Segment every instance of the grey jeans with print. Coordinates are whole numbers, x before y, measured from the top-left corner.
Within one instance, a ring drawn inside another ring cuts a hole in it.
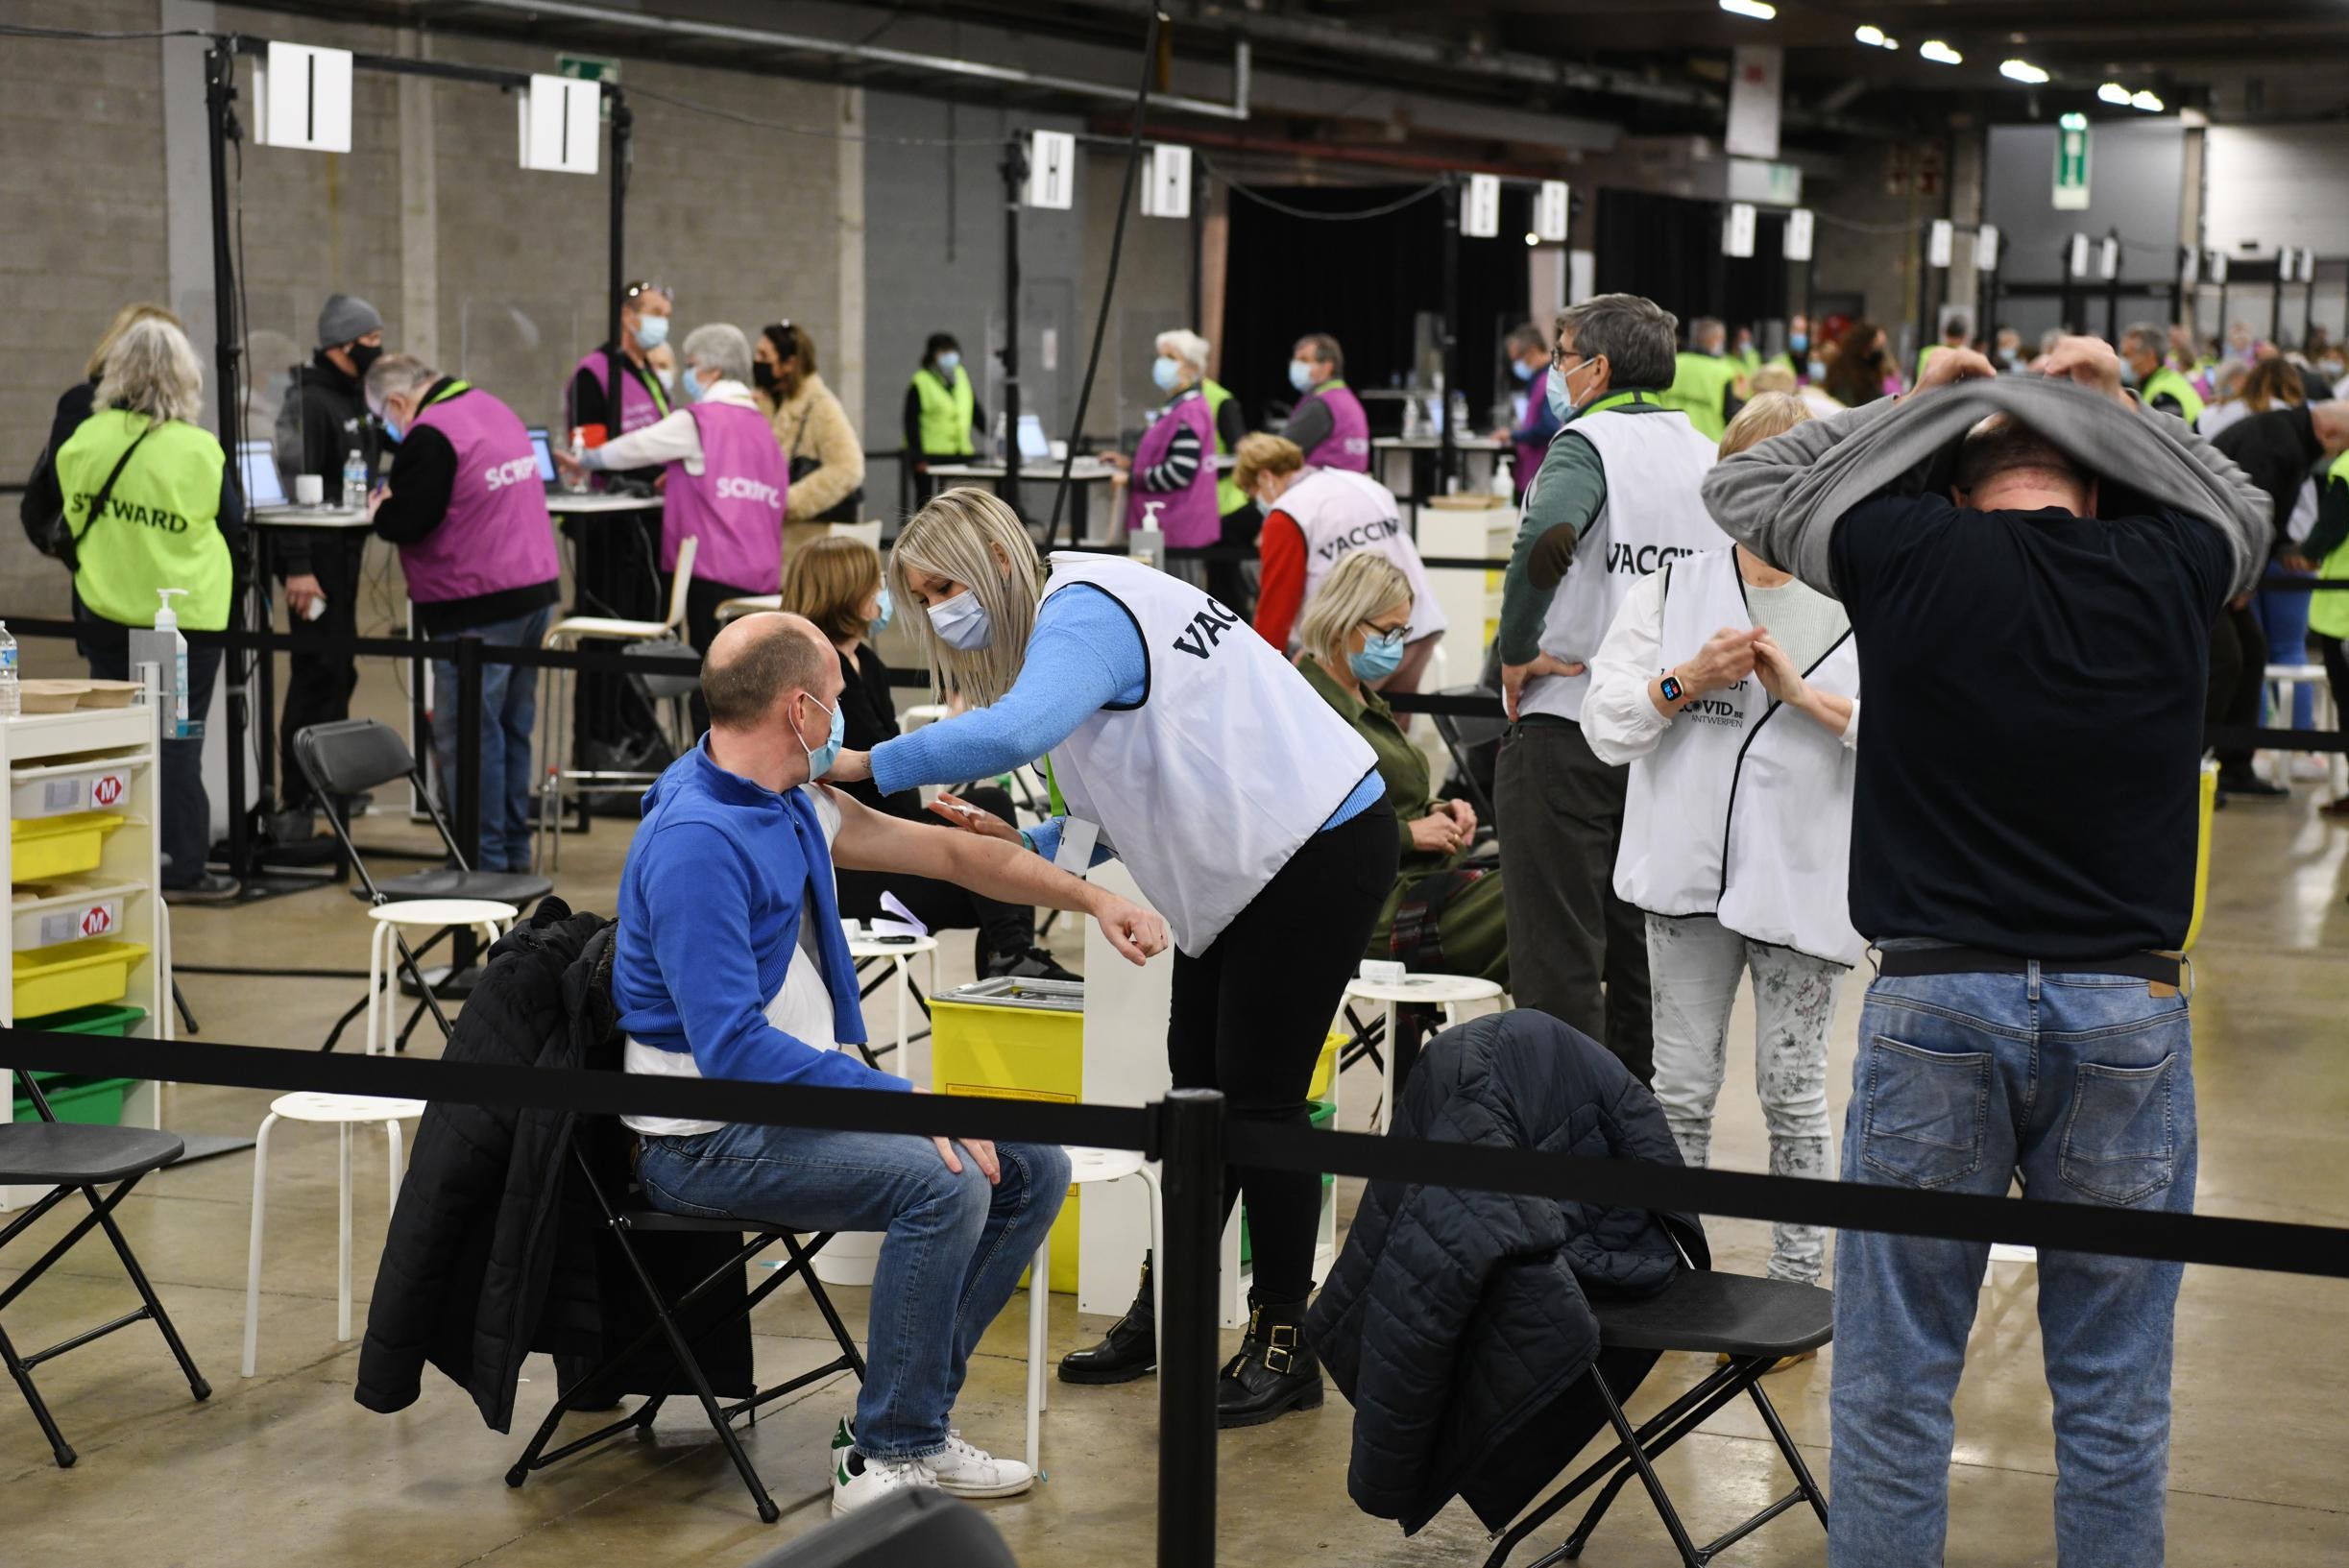
[[[1756,1004],[1756,1074],[1769,1138],[1771,1174],[1824,1178],[1833,1176],[1830,1122],[1825,1087],[1829,1029],[1844,967],[1780,948],[1751,942],[1709,916],[1668,918],[1650,914],[1646,926],[1654,1010],[1655,1075],[1653,1086],[1684,1161],[1693,1168],[1708,1165],[1713,1111],[1725,1073],[1729,1025],[1739,976],[1751,970]],[[1815,1285],[1822,1271],[1825,1231],[1815,1225],[1774,1225],[1769,1276]]]

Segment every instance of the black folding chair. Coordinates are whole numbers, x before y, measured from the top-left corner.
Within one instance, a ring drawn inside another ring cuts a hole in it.
[[[1613,1474],[1567,1540],[1532,1566],[1542,1568],[1578,1557],[1605,1512],[1635,1475],[1652,1499],[1685,1568],[1700,1568],[1724,1550],[1801,1502],[1807,1502],[1825,1529],[1828,1504],[1759,1381],[1781,1358],[1816,1349],[1832,1338],[1832,1296],[1827,1290],[1782,1281],[1690,1267],[1658,1296],[1634,1300],[1592,1298],[1605,1349],[1727,1355],[1730,1360],[1635,1431],[1596,1363],[1587,1374],[1619,1439],[1611,1449],[1507,1532],[1486,1561],[1486,1568],[1499,1568],[1518,1545],[1610,1470]],[[1659,1478],[1652,1461],[1741,1394],[1751,1397],[1793,1474],[1795,1489],[1707,1545],[1697,1547]]]
[[[477,899],[508,904],[522,911],[551,891],[552,881],[533,873],[486,872],[471,869],[414,757],[395,728],[373,720],[353,719],[308,726],[295,735],[294,753],[332,831],[358,878],[352,896],[371,905],[424,899]],[[447,849],[449,864],[377,881],[353,843],[340,802],[402,779],[408,780],[428,812]],[[421,958],[458,929],[448,927],[412,953],[403,936],[394,933],[401,965],[420,992],[420,1001],[396,1039],[400,1050],[427,1007],[447,1038],[451,1026],[421,964]],[[339,1018],[321,1049],[332,1050],[347,1025],[368,1007],[371,999],[364,996]]]
[[[864,1379],[865,1363],[811,1265],[835,1233],[820,1233],[804,1244],[790,1229],[737,1220],[680,1217],[654,1209],[634,1190],[614,1201],[574,1133],[570,1151],[656,1320],[619,1351],[559,1395],[523,1453],[504,1477],[510,1487],[521,1487],[530,1474],[630,1432],[648,1433],[667,1394],[650,1394],[637,1411],[550,1452],[544,1451],[563,1416],[585,1399],[591,1404],[610,1390],[611,1377],[660,1339],[688,1379],[711,1425],[750,1493],[762,1522],[775,1523],[780,1511],[742,1449],[731,1423],[747,1412],[755,1422],[758,1408],[843,1370]],[[789,1279],[800,1278],[834,1336],[840,1354],[826,1363],[727,1406],[718,1404],[680,1319],[720,1284],[738,1278],[759,1254],[778,1243],[791,1260],[748,1292],[739,1315],[745,1316]],[[730,1234],[749,1238],[736,1252],[672,1301],[666,1298],[630,1239],[638,1233]]]
[[[1497,822],[1491,792],[1499,744],[1508,725],[1505,717],[1474,717],[1437,712],[1433,716],[1436,729],[1454,763],[1454,777],[1475,809],[1480,823],[1489,826]],[[1482,687],[1457,687],[1436,693],[1444,697],[1478,697],[1500,701],[1500,692]]]
[[[79,1456],[68,1446],[33,1381],[33,1367],[143,1319],[155,1322],[200,1402],[209,1398],[211,1387],[196,1367],[114,1218],[113,1210],[144,1175],[178,1159],[184,1148],[180,1136],[148,1128],[60,1123],[33,1073],[20,1069],[14,1074],[27,1093],[39,1120],[0,1124],[0,1184],[52,1184],[52,1191],[0,1230],[0,1251],[71,1194],[80,1192],[92,1211],[0,1293],[2,1313],[94,1227],[103,1227],[143,1302],[140,1308],[36,1352],[22,1356],[0,1329],[0,1355],[50,1444],[58,1467],[71,1468]],[[118,1184],[103,1198],[97,1189],[107,1183]]]

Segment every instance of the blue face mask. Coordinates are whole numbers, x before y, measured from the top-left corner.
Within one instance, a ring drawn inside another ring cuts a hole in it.
[[[1552,415],[1562,422],[1570,419],[1575,411],[1575,405],[1567,388],[1565,375],[1557,365],[1553,364],[1548,371],[1545,380],[1545,398]]]
[[[641,315],[633,331],[639,350],[648,352],[664,345],[668,337],[669,320],[666,316]]]
[[[1294,359],[1289,366],[1289,379],[1293,388],[1300,394],[1310,391],[1313,386],[1312,367],[1308,362]]]
[[[933,362],[937,374],[943,377],[951,378],[961,364],[958,350],[945,350],[937,354]]]
[[[1827,369],[1825,362],[1815,358],[1808,361],[1806,368],[1808,380],[1815,383],[1826,380]]]
[[[387,410],[378,416],[387,439],[394,444],[399,444],[403,440],[404,428],[392,418]]]
[[[811,779],[819,779],[829,772],[842,748],[844,737],[844,710],[835,706],[829,711],[831,721],[827,739],[820,747],[809,748],[801,741],[808,754]]]
[[[1372,634],[1367,639],[1363,649],[1348,655],[1348,667],[1357,678],[1366,682],[1375,682],[1391,676],[1399,668],[1404,654],[1404,629],[1396,629],[1381,634]]]
[[[1808,347],[1808,337],[1801,332],[1789,335],[1788,344],[1790,352],[1797,355],[1804,354]]]
[[[1154,383],[1161,391],[1172,392],[1177,384],[1180,376],[1180,365],[1175,359],[1162,355],[1154,360],[1151,370],[1151,375]]]
[[[1520,382],[1531,382],[1536,374],[1535,370],[1523,361],[1512,361],[1512,371],[1514,378]]]
[[[869,624],[869,634],[878,634],[889,625],[893,617],[893,598],[889,589],[885,584],[878,590],[878,610],[876,615]]]
[[[966,590],[929,607],[928,613],[933,631],[946,645],[958,651],[977,651],[989,645],[992,634],[991,621],[984,607],[980,605],[971,591]]]

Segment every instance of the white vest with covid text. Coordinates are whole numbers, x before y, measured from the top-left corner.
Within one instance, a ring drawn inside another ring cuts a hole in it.
[[[1435,597],[1416,545],[1401,524],[1397,501],[1391,491],[1362,473],[1308,467],[1281,496],[1276,508],[1292,517],[1303,537],[1307,565],[1304,603],[1309,607],[1332,570],[1355,549],[1372,549],[1392,560],[1408,580],[1415,599],[1405,639],[1410,643],[1448,630],[1448,622]]]
[[[1677,410],[1628,413],[1610,410],[1575,419],[1552,440],[1577,436],[1591,443],[1603,464],[1608,495],[1603,508],[1576,544],[1571,565],[1553,594],[1539,642],[1544,652],[1564,663],[1585,663],[1593,656],[1634,582],[1676,559],[1727,546],[1730,543],[1704,507],[1699,485],[1715,461],[1715,447]],[[1519,711],[1579,720],[1589,677],[1542,676],[1527,681]]]
[[[1773,702],[1756,675],[1707,694],[1683,707],[1653,752],[1630,764],[1623,831],[1612,880],[1618,897],[1649,913],[1678,918],[1709,913],[1741,936],[1850,967],[1864,957],[1866,944],[1852,926],[1849,910],[1849,859],[1855,753],[1810,717]],[[1690,661],[1717,630],[1752,626],[1732,549],[1676,560],[1668,566],[1658,673]],[[1804,676],[1815,691],[1858,698],[1859,668],[1855,642],[1849,631]]]
[[[1371,748],[1245,619],[1197,588],[1150,567],[1120,558],[1064,552],[1053,555],[1045,599],[1087,586],[1109,595],[1133,618],[1144,643],[1149,671],[1141,703],[1099,710],[1050,754],[1053,771],[1071,816],[1099,825],[1102,841],[1124,860],[1150,903],[1167,919],[1179,951],[1198,957],[1376,767]]]

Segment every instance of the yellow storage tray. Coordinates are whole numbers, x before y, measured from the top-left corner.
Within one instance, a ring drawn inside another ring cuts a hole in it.
[[[997,980],[977,982],[932,998],[933,1088],[939,1093],[1074,1103],[1082,1098],[1083,1016],[1078,1003],[1082,989],[1066,982]],[[1071,1187],[1053,1231],[1051,1290],[1065,1293],[1077,1291],[1080,1202],[1078,1189]]]
[[[1334,1031],[1328,1035],[1313,1074],[1306,1098],[1310,1100],[1321,1101],[1329,1099],[1331,1086],[1338,1070],[1341,1049],[1350,1036],[1343,1031]]]
[[[13,955],[13,1016],[19,1018],[118,1001],[129,989],[131,969],[150,952],[144,944],[93,938]]]
[[[36,819],[12,821],[12,879],[15,883],[63,877],[95,870],[100,865],[105,838],[129,819],[117,812],[86,811]]]

